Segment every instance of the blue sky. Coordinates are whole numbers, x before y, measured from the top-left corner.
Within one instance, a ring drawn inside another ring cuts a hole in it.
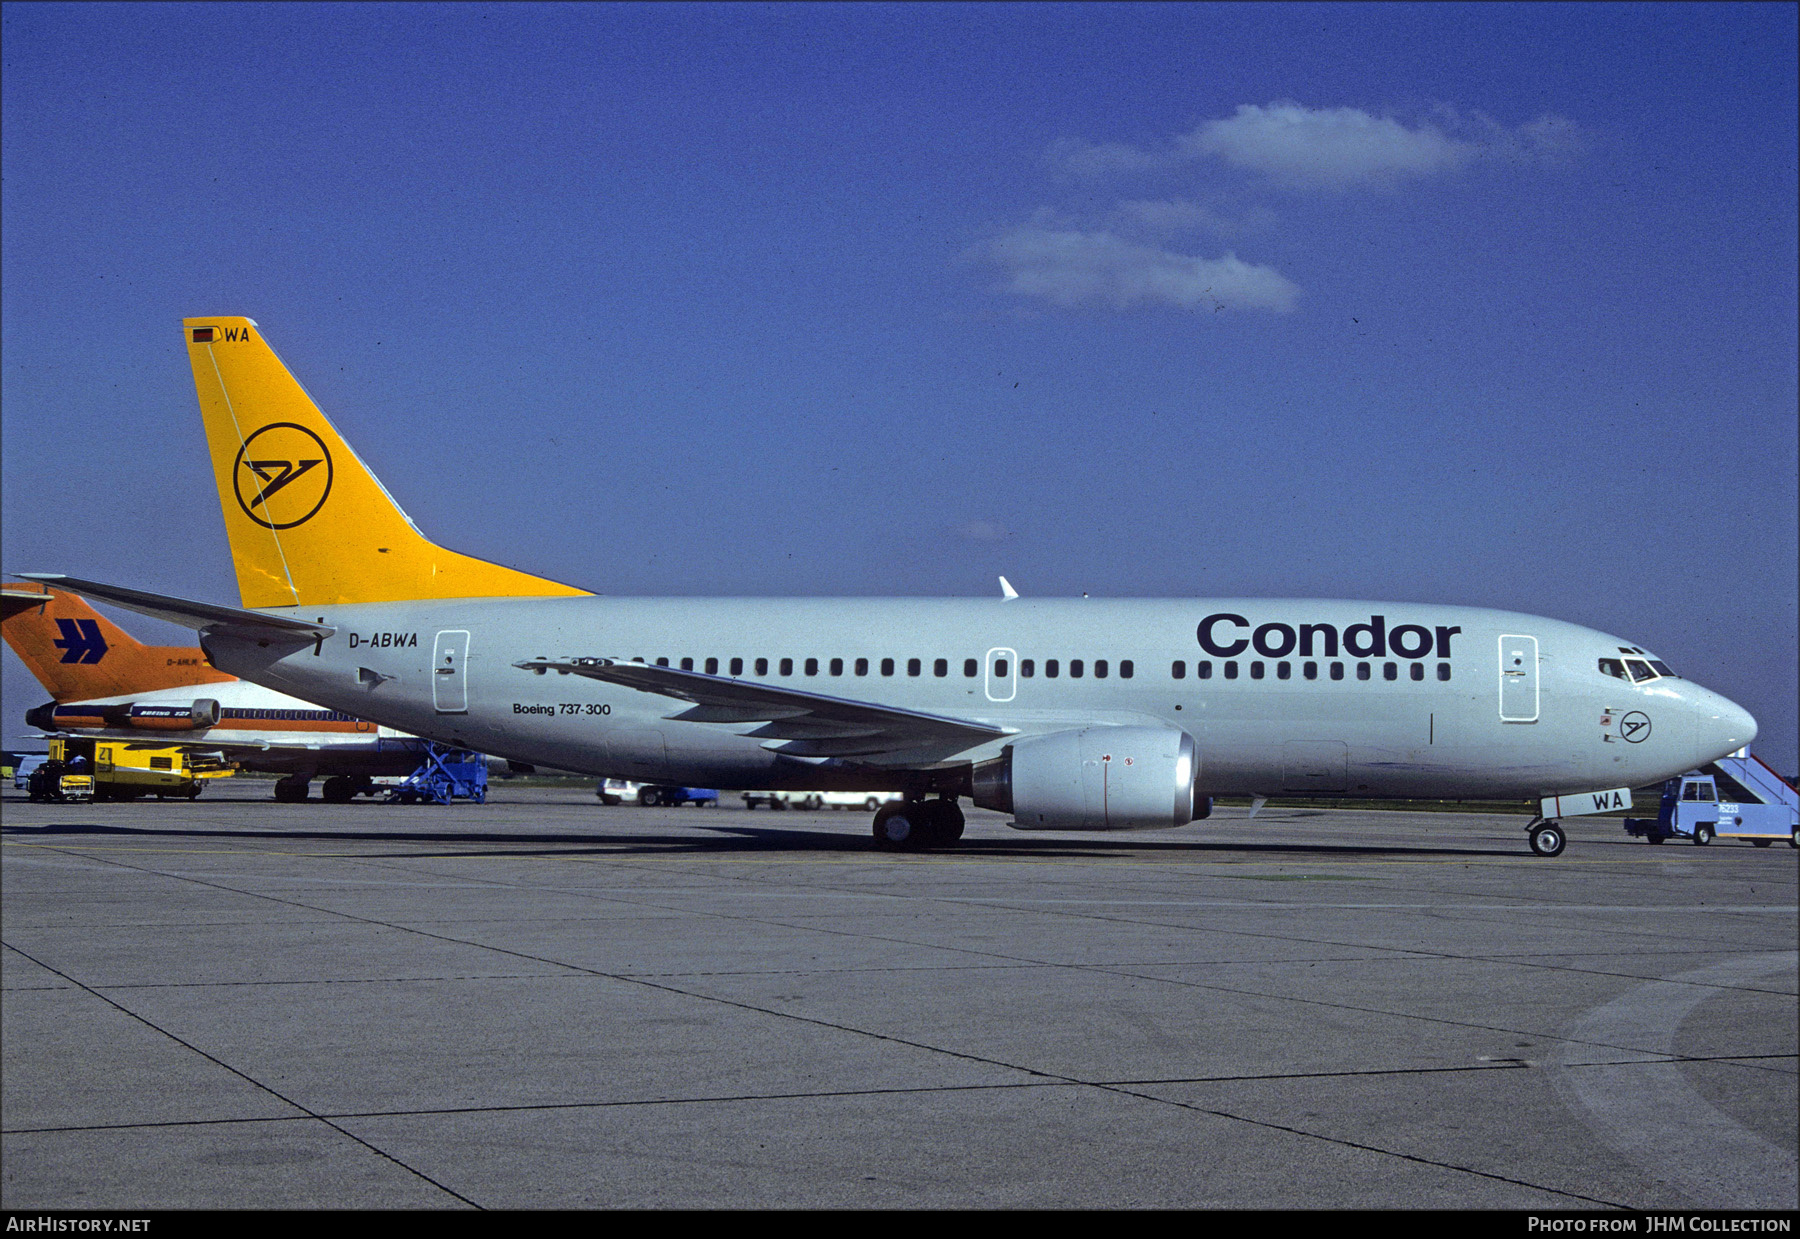
[[[3,547],[7,571],[62,571],[222,602],[237,599],[177,320],[194,314],[249,314],[425,532],[445,545],[614,594],[983,595],[1003,572],[1026,594],[1323,596],[1504,606],[1617,631],[1756,713],[1762,754],[1791,774],[1797,757],[1796,8],[1788,5],[220,6],[7,4],[4,9]],[[6,719],[43,698],[12,654],[3,656]],[[127,616],[147,638],[181,634]]]

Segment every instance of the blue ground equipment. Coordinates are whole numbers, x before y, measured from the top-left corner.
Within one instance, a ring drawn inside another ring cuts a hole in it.
[[[1800,793],[1746,749],[1665,783],[1657,819],[1626,818],[1623,826],[1627,833],[1657,845],[1670,838],[1686,839],[1703,846],[1716,837],[1744,839],[1761,848],[1783,840],[1800,849]]]
[[[483,754],[427,743],[424,747],[424,761],[413,773],[391,788],[384,798],[385,803],[427,803],[447,805],[457,798],[484,803],[487,786],[487,764]]]

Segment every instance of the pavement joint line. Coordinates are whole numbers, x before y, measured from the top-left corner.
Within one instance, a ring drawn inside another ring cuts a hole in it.
[[[959,946],[916,942],[910,939],[852,933],[791,924],[784,921],[758,917],[736,916],[711,910],[706,915],[725,920],[741,920],[752,924],[775,925],[783,928],[825,933],[868,941],[899,943],[911,947],[954,951],[976,955],[986,958],[1000,958],[1012,963],[1030,964],[1042,967],[1072,967],[1085,971],[1087,966],[1009,956],[997,956],[992,953]],[[1304,1002],[1310,1001],[1286,995],[1264,994],[1257,991],[1241,990],[1226,987],[1202,985],[1159,977],[1150,977],[1134,973],[1111,973],[1115,975],[1127,975],[1136,979],[1171,984],[1187,985],[1194,988],[1281,1001]],[[1323,1004],[1335,1009],[1352,1010],[1367,1014],[1377,1014],[1395,1018],[1420,1019],[1436,1023],[1445,1023],[1451,1026],[1476,1028],[1519,1035],[1526,1035],[1522,1030],[1493,1028],[1484,1025],[1470,1024],[1460,1021],[1444,1021],[1422,1016],[1403,1016],[1376,1008],[1362,1008],[1338,1004]],[[1465,960],[1471,957],[1440,952],[1421,951],[1410,948],[1370,948],[1360,944],[1334,943],[1341,949],[1381,949],[1396,952],[1398,958],[1431,958],[1447,960]],[[404,932],[414,932],[479,949],[505,950],[484,944],[442,934],[433,935],[419,929],[375,920],[371,918],[347,918],[371,924],[381,925]],[[583,969],[576,965],[558,964],[554,961],[545,961],[529,955],[520,955],[534,961],[609,976],[616,980],[649,984],[645,977],[628,974],[607,973],[602,970]],[[268,899],[292,907],[302,907],[329,915],[343,915],[295,900],[277,899],[265,892],[242,892],[237,893]],[[664,911],[677,911],[692,915],[699,915],[691,909],[670,908],[666,902],[619,899],[616,901],[638,907],[652,907]],[[1292,935],[1264,934],[1248,934],[1253,937],[1286,942],[1300,942],[1314,946],[1320,945],[1315,940],[1299,938]],[[1514,960],[1505,961],[1521,967],[1539,968],[1550,971],[1586,972],[1592,975],[1592,970],[1572,969],[1562,966],[1543,965]],[[1119,921],[1131,924],[1144,924],[1145,922],[1116,917],[1090,916],[1086,918],[1104,921]],[[518,890],[519,886],[515,882],[496,881],[489,884],[497,889]],[[163,875],[179,877],[183,881],[198,881],[189,875]],[[214,885],[217,889],[237,890],[222,884],[200,883],[204,885]],[[1244,935],[1245,931],[1239,930],[1215,931]],[[791,1013],[770,1012],[766,1013],[791,1017]],[[1107,969],[1090,969],[1102,973],[1109,973]],[[1256,907],[1267,907],[1271,904],[1252,904]],[[1189,928],[1176,926],[1163,926],[1167,928]],[[1624,979],[1641,980],[1638,976]],[[898,899],[898,895],[888,897]],[[1618,975],[1608,973],[1598,975]]]
[[[1461,1173],[1615,1209],[1630,1208],[1626,1203],[1608,1200],[1453,1163],[1350,1140],[1307,1131],[1290,1125],[1252,1118],[1226,1111],[1160,1098],[1150,1099],[1262,1128],[1320,1140],[1331,1144],[1400,1159],[1418,1164]],[[1122,1086],[1114,1090],[1129,1096],[1145,1096]]]
[[[481,1206],[421,1171],[408,1165],[392,1154],[349,1131],[242,1070],[229,1064],[75,978],[12,946],[12,950],[54,975],[60,976],[95,998],[217,1067],[237,1077],[273,1098],[300,1111],[302,1115],[320,1122],[381,1158],[459,1201],[476,1208]]]
[[[95,1131],[141,1130],[268,1122],[300,1122],[316,1118],[337,1120],[540,1112],[820,1100],[861,1097],[908,1096],[1066,1088],[1118,1088],[1235,1083],[1275,1083],[1299,1079],[1325,1079],[1484,1072],[1521,1069],[1529,1065],[1520,1060],[1504,1060],[1487,1064],[1447,1067],[1112,1080],[1050,1079],[929,1086],[823,1090],[794,1092],[726,1094],[691,1097],[657,1097],[578,1101],[505,1103],[444,1107],[419,1107],[397,1110],[318,1111],[316,1115],[249,1116],[3,1129],[0,1135],[44,1134]]]
[[[703,993],[698,993],[672,985],[652,985],[651,988],[661,989],[704,1001],[717,1002],[784,1019],[795,1019],[848,1032],[918,1047],[934,1053],[942,1053],[972,1061],[1019,1071],[1036,1078],[1030,1081],[1022,1082],[1012,1087],[1024,1087],[1056,1085],[1084,1086],[1112,1091],[1124,1096],[1129,1096],[1159,1104],[1172,1105],[1213,1115],[1219,1118],[1290,1133],[1310,1139],[1320,1140],[1381,1155],[1396,1157],[1421,1164],[1473,1175],[1576,1199],[1587,1200],[1592,1203],[1605,1205],[1613,1203],[1528,1182],[1516,1178],[1473,1169],[1445,1161],[1437,1161],[1398,1151],[1341,1139],[1277,1123],[1260,1121],[1226,1111],[1212,1110],[1202,1106],[1169,1101],[1165,1099],[1134,1092],[1134,1088],[1148,1086],[1123,1084],[1112,1082],[1091,1082],[1050,1072],[1043,1072],[973,1055],[959,1054],[953,1051],[908,1041],[902,1038],[889,1037],[848,1026],[796,1015],[791,1013],[756,1006],[751,1003],[735,1001]],[[352,922],[385,927],[404,933],[416,934],[422,937],[433,938],[479,949],[494,950],[520,958],[528,959],[577,972],[619,981],[647,984],[642,979],[629,975],[622,975],[541,958],[523,953],[490,946],[486,944],[453,937],[446,934],[435,934],[426,932],[414,927],[392,923],[368,917],[357,917],[289,899],[280,899],[264,893],[238,890],[222,882],[215,883],[201,882],[189,875],[164,873],[131,865],[120,864],[120,868],[132,868],[141,873],[181,881],[187,881],[221,890],[227,890],[244,897],[265,899],[292,907],[304,907],[311,911],[337,917]],[[1413,948],[1373,948],[1358,944],[1343,944],[1354,945],[1361,950],[1384,950],[1390,952],[1393,958],[1409,960],[1463,960],[1488,958],[1478,955],[1461,955],[1444,952],[1419,951]],[[759,924],[775,924],[790,928],[809,929],[814,927],[788,925],[784,922],[754,917],[730,917],[725,919],[741,920]],[[533,889],[529,884],[510,882],[495,882],[494,888],[500,890],[520,890],[528,892]],[[581,857],[591,862],[598,860],[608,864],[634,863],[636,858],[597,857]],[[1085,966],[1057,961],[1033,961],[1034,966],[1045,967],[1069,967],[1081,969]],[[166,1036],[179,1041],[170,1034],[120,1006],[120,1010]],[[1291,905],[1275,902],[1267,902],[1248,905],[1256,908],[1277,910]],[[1157,925],[1157,922],[1141,922],[1123,918],[1092,917],[1097,920],[1115,920],[1128,924],[1144,924]],[[1739,1061],[1746,1056],[1722,1055],[1705,1061]],[[65,975],[49,968],[23,952],[18,952],[22,957],[57,975]],[[1307,940],[1288,935],[1266,935],[1277,940],[1307,942]],[[1708,986],[1700,987],[1721,992],[1733,991],[1741,988],[1736,986]],[[87,990],[106,1001],[104,994],[69,978],[77,987]],[[253,1080],[216,1059],[211,1060],[255,1084]],[[1490,1070],[1509,1066],[1516,1069],[1519,1064],[1498,1063],[1481,1069]],[[1090,860],[1083,860],[1084,867],[1097,868],[1104,865]],[[665,905],[664,910],[680,911],[690,915],[696,915],[692,909],[683,908],[667,909]],[[291,852],[259,853],[263,855],[308,855]],[[1193,927],[1176,925],[1164,925],[1160,928],[1175,930]],[[937,944],[925,943],[907,943],[910,945],[943,948]],[[1641,982],[1647,978],[1629,974],[1626,979]],[[1166,981],[1164,977],[1139,977],[1135,979]],[[1749,1056],[1786,1060],[1789,1056]],[[914,906],[924,903],[929,904],[932,900],[908,901]],[[1255,996],[1270,998],[1285,998],[1283,995],[1259,995]],[[876,938],[875,941],[907,941],[903,939],[890,939]],[[1640,1058],[1631,1060],[1632,1063],[1654,1061]],[[1098,972],[1109,972],[1114,970],[1102,968],[1091,970]],[[1579,972],[1584,970],[1563,968],[1558,970]],[[672,858],[683,862],[696,858]],[[1363,1010],[1363,1008],[1345,1007],[1350,1010]],[[400,1163],[383,1152],[381,1155]],[[280,1097],[271,1090],[264,1088],[274,1096]],[[382,1153],[372,1145],[368,1145],[374,1151]],[[356,857],[352,859],[366,860],[366,857]],[[1611,973],[1603,973],[1599,975],[1619,975]],[[1226,991],[1237,993],[1254,991]],[[867,935],[850,935],[861,938]],[[638,906],[663,906],[651,904]],[[204,1051],[194,1050],[204,1056]],[[1265,935],[1250,935],[1254,937],[1261,937]],[[667,860],[672,859],[665,857],[658,859]],[[1209,876],[1230,876],[1213,874]],[[1318,946],[1315,941],[1309,945]],[[1572,1044],[1586,1044],[1581,1041]],[[1380,1014],[1393,1014],[1388,1011]],[[259,1089],[266,1087],[258,1084]],[[1545,1038],[1552,1041],[1556,1038]],[[118,1006],[117,1002],[110,1005]],[[1688,909],[1692,911],[1701,909]]]
[[[748,1011],[769,1017],[803,1023],[829,1030],[905,1046],[932,1054],[940,1054],[967,1062],[1017,1071],[1031,1077],[1049,1080],[1059,1080],[1071,1084],[1082,1084],[1082,1081],[1053,1072],[1006,1062],[992,1057],[972,1054],[943,1047],[933,1046],[906,1038],[791,1012],[778,1011],[749,1002],[701,993],[678,986],[604,972],[596,969],[582,969],[596,975],[607,976],[615,980]],[[1224,1112],[1205,1111],[1199,1107],[1187,1106],[1133,1092],[1128,1088],[1088,1085],[1124,1095],[1132,1096],[1158,1104],[1176,1105],[1268,1129],[1285,1131],[1308,1138],[1317,1139],[1336,1144],[1359,1148],[1369,1152],[1400,1157],[1404,1159],[1534,1188],[1539,1185],[1520,1183],[1502,1176],[1441,1163],[1435,1163],[1410,1155],[1380,1149],[1373,1146],[1364,1146],[1276,1124],[1247,1119]],[[554,963],[527,954],[490,946],[485,949],[500,951],[540,963]],[[482,946],[443,935],[426,934],[416,929],[405,931],[471,946]],[[1557,1192],[1553,1189],[1538,1189],[1551,1191],[1555,1194],[1569,1196],[1574,1199],[1590,1199],[1573,1193]],[[352,918],[375,924],[386,924],[369,918]],[[388,926],[392,928],[405,930],[400,926]]]
[[[962,1052],[842,1023],[775,1009],[750,1002],[702,992],[645,976],[588,968],[453,936],[364,917],[354,917],[339,913],[346,920],[383,927],[468,947],[495,951],[549,966],[565,968],[575,973],[605,978],[621,983],[634,984],[735,1007],[780,1019],[790,1019],[837,1031],[872,1037],[916,1049],[1055,1078],[1055,1073],[1040,1072],[1032,1068]],[[1015,964],[1042,967],[1067,967],[1082,972],[1127,977],[1131,979],[1262,1000],[1298,1004],[1302,1006],[1379,1015],[1390,1018],[1556,1041],[1556,1037],[1531,1031],[1341,1003],[1328,1003],[1310,998],[1160,977],[1109,967],[1097,967],[997,956]],[[727,916],[713,912],[715,918],[791,928],[795,927],[761,918]],[[297,906],[319,911],[310,905],[262,894],[258,897],[289,906]],[[873,935],[874,941],[916,946],[921,944]],[[842,936],[870,940],[872,936],[829,931]],[[1606,1048],[1629,1052],[1630,1047],[1607,1046]],[[989,957],[993,953],[971,951],[967,953]],[[182,880],[197,881],[190,877]]]

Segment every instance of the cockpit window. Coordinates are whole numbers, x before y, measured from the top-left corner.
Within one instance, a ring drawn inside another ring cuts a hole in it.
[[[1633,682],[1644,682],[1657,678],[1657,673],[1653,671],[1646,662],[1635,659],[1625,659],[1625,664]]]
[[[1623,680],[1628,679],[1621,659],[1601,658],[1598,661],[1598,668],[1600,672],[1606,675]]]
[[[1650,666],[1662,676],[1674,676],[1674,674],[1667,664],[1659,660],[1651,659]]]

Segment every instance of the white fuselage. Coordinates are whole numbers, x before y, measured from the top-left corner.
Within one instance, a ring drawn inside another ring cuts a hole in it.
[[[989,724],[1023,736],[1105,724],[1178,728],[1195,739],[1203,794],[1525,798],[1654,783],[1748,744],[1756,723],[1728,699],[1674,675],[1636,683],[1601,672],[1600,659],[1621,659],[1630,642],[1568,623],[1506,611],[1420,604],[1271,599],[1149,600],[646,599],[579,597],[457,600],[290,608],[268,612],[337,628],[316,645],[213,634],[205,644],[218,668],[310,701],[411,733],[525,762],[619,777],[724,788],[908,788],[919,769],[948,768],[997,756],[1004,740],[910,756],[906,760],[796,758],[739,725],[679,720],[685,702],[576,676],[517,669],[518,661],[588,657],[661,662],[730,678]]]

